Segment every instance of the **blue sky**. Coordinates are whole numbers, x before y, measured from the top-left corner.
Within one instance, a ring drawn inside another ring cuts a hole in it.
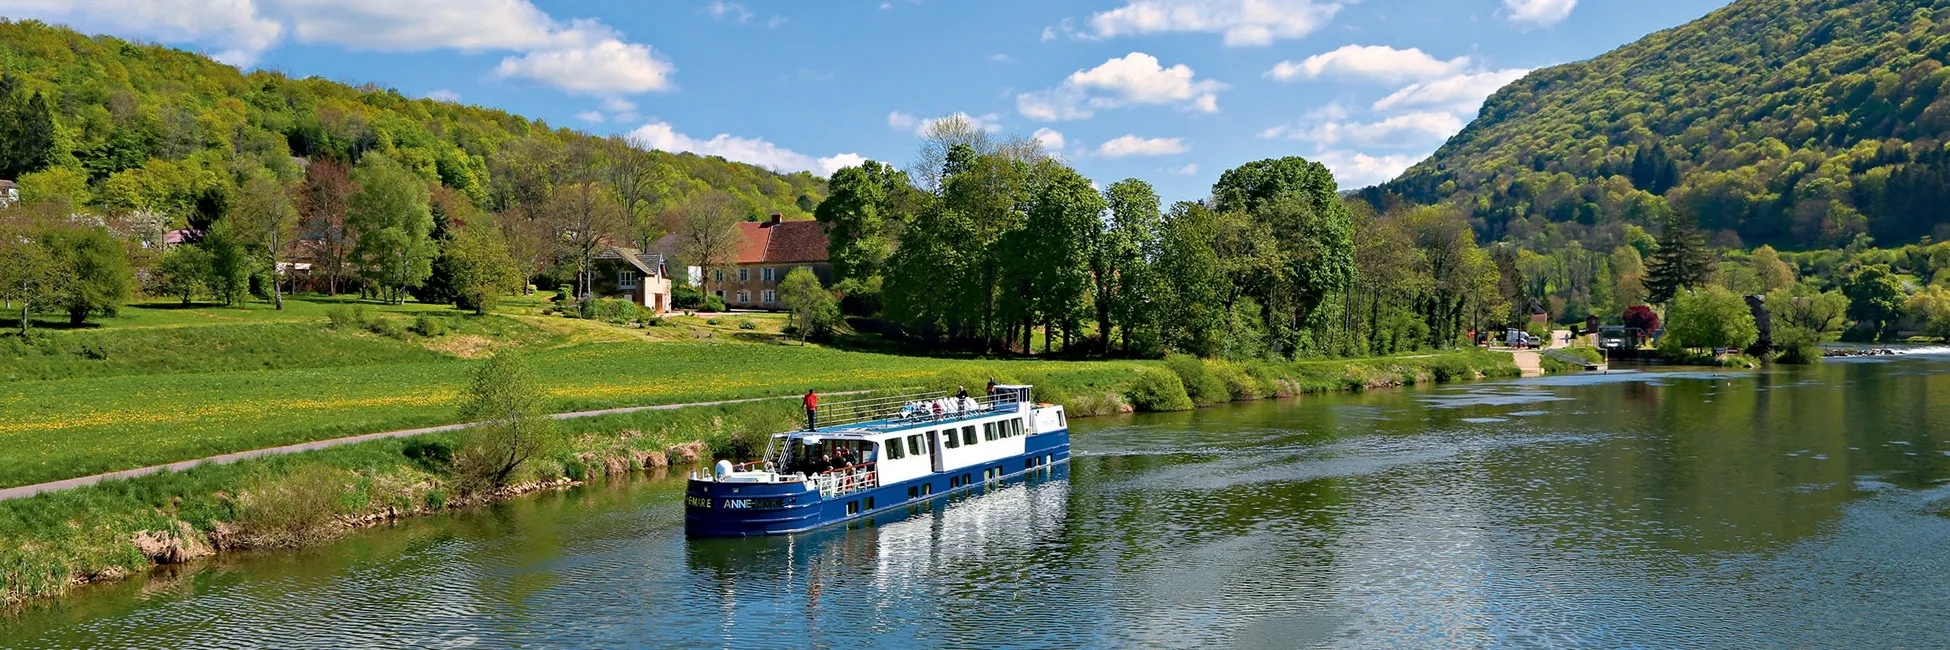
[[[1655,31],[1683,24],[1727,3],[1721,0],[936,0],[786,1],[659,0],[0,0],[0,16],[69,24],[81,30],[192,48],[238,65],[396,88],[404,93],[486,105],[600,134],[633,132],[646,146],[719,155],[772,168],[823,173],[863,158],[910,164],[927,120],[960,112],[1001,133],[1038,138],[1100,184],[1135,176],[1152,182],[1168,200],[1201,198],[1224,169],[1264,157],[1299,155],[1327,163],[1347,189],[1386,180],[1435,149],[1474,115],[1485,95],[1528,70],[1594,56]]]

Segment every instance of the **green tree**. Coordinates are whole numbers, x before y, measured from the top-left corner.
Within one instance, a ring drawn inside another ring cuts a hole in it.
[[[1681,290],[1699,287],[1713,274],[1714,253],[1706,248],[1704,238],[1688,220],[1673,214],[1665,219],[1659,242],[1649,266],[1647,286],[1649,301],[1662,305],[1672,300]]]
[[[50,204],[58,206],[57,210],[70,213],[82,211],[94,198],[89,188],[89,180],[85,172],[70,166],[51,166],[36,172],[23,174],[17,178],[21,195],[21,203],[25,205]]]
[[[22,209],[10,209],[7,218],[0,218],[0,297],[12,308],[18,310],[20,334],[24,337],[31,331],[32,313],[58,304],[72,278],[72,272],[60,260],[39,231],[42,226],[39,217]]]
[[[295,235],[299,220],[299,214],[292,200],[290,191],[275,179],[261,175],[249,179],[239,191],[227,218],[232,224],[241,241],[251,246],[264,262],[260,267],[269,269],[272,281],[271,292],[276,310],[283,310],[282,290],[279,278],[287,248]]]
[[[1749,263],[1758,281],[1760,293],[1771,293],[1779,289],[1790,287],[1795,283],[1794,272],[1780,257],[1777,251],[1771,246],[1764,245],[1752,252]]]
[[[1922,324],[1924,334],[1942,339],[1950,339],[1950,289],[1940,285],[1932,285],[1908,297],[1906,305],[1908,312]]]
[[[823,286],[810,267],[794,267],[780,283],[777,290],[779,299],[789,310],[794,327],[799,335],[802,343],[810,336],[821,336],[830,329],[839,316],[838,307],[831,293]]]
[[[1304,351],[1321,352],[1323,329],[1331,324],[1324,316],[1328,308],[1338,306],[1337,296],[1351,285],[1355,271],[1351,213],[1340,199],[1335,178],[1324,165],[1296,157],[1256,161],[1225,172],[1213,188],[1213,208],[1220,212],[1241,212],[1268,226],[1280,248],[1281,268],[1264,291],[1254,293],[1269,313],[1267,322],[1277,353],[1290,356]]]
[[[206,282],[210,290],[228,306],[234,306],[245,300],[249,287],[249,278],[256,268],[256,258],[228,220],[220,220],[207,231],[199,244],[208,254],[208,265],[209,273]]]
[[[431,237],[434,226],[427,185],[420,177],[388,156],[370,154],[362,160],[352,176],[361,189],[351,197],[346,220],[347,228],[356,233],[357,242],[352,252],[367,274],[386,291],[387,300],[403,304],[405,288],[419,285],[432,273],[431,264],[437,249]]]
[[[1154,267],[1159,289],[1156,299],[1161,342],[1167,350],[1184,352],[1204,357],[1217,356],[1221,349],[1228,309],[1225,298],[1232,292],[1216,248],[1219,215],[1201,204],[1181,202],[1174,205],[1165,219],[1160,242],[1160,255]]]
[[[882,272],[895,240],[923,195],[910,184],[906,173],[886,164],[869,160],[858,166],[844,168],[834,173],[829,183],[829,195],[814,211],[815,217],[826,226],[829,243],[829,257],[837,279],[864,281]]]
[[[1614,292],[1614,312],[1622,313],[1624,309],[1645,303],[1647,298],[1645,286],[1645,268],[1638,249],[1629,245],[1620,245],[1613,250],[1610,256],[1610,268],[1614,276],[1613,282]]]
[[[41,93],[37,91],[27,95],[21,88],[20,78],[11,73],[0,74],[0,179],[18,179],[21,175],[40,170],[46,166],[55,150],[57,136],[52,116]]]
[[[183,305],[189,306],[197,295],[208,291],[207,281],[211,275],[211,256],[203,247],[191,245],[178,245],[163,255],[157,270],[156,284],[167,294],[180,297]]]
[[[529,462],[545,453],[553,441],[555,430],[553,421],[544,415],[544,392],[530,365],[511,353],[502,353],[481,362],[473,369],[460,409],[463,417],[477,424],[468,430],[467,441],[455,463],[465,485],[477,490],[492,489],[507,485]]]
[[[1113,323],[1122,330],[1122,350],[1130,353],[1133,330],[1153,317],[1148,303],[1156,280],[1150,265],[1158,257],[1162,224],[1159,196],[1148,183],[1131,177],[1113,184],[1103,192],[1110,218],[1094,220],[1091,230],[1091,266],[1102,351],[1109,352]]]
[[[1684,349],[1721,348],[1744,348],[1753,344],[1758,338],[1758,331],[1751,310],[1740,296],[1722,287],[1710,286],[1699,290],[1682,292],[1675,296],[1668,314],[1665,334],[1660,347],[1669,351]]]
[[[59,305],[68,312],[71,325],[82,325],[91,314],[99,313],[113,315],[131,294],[132,277],[127,266],[127,254],[121,243],[103,227],[57,228],[43,231],[43,243],[68,280],[59,293]]]
[[[443,243],[444,253],[449,262],[457,307],[473,309],[477,315],[482,315],[495,306],[502,294],[519,290],[524,284],[519,264],[512,255],[499,229],[491,221],[475,220],[453,230],[452,236]]]
[[[1848,315],[1859,321],[1871,324],[1878,337],[1885,331],[1889,323],[1901,317],[1905,299],[1905,292],[1901,282],[1887,265],[1878,264],[1863,268],[1848,278],[1841,290],[1848,300]]]

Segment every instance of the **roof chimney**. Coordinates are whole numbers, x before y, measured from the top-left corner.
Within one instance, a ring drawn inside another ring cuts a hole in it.
[[[772,212],[770,215],[770,225],[777,225],[781,223],[782,219],[782,214],[779,212]]]

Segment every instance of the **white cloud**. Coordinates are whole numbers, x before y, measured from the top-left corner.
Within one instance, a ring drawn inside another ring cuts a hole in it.
[[[631,142],[643,147],[675,153],[686,152],[723,158],[785,172],[810,171],[822,176],[828,176],[839,169],[860,164],[867,159],[855,153],[843,153],[828,157],[817,158],[780,147],[766,140],[719,134],[709,139],[701,140],[676,131],[670,124],[655,119],[627,134]]]
[[[1507,13],[1506,18],[1512,22],[1544,27],[1548,27],[1557,23],[1568,17],[1579,0],[1502,0]]]
[[[1461,74],[1436,80],[1411,84],[1375,102],[1372,108],[1385,111],[1401,108],[1426,107],[1437,107],[1474,113],[1486,98],[1500,88],[1523,77],[1530,70],[1518,69]]]
[[[989,55],[988,60],[993,62],[1004,63],[1012,63],[1016,60],[1009,55],[1004,53],[998,53]]]
[[[893,111],[888,114],[887,122],[888,126],[897,130],[911,130],[915,135],[924,137],[934,124],[943,120],[958,117],[967,121],[980,130],[991,133],[999,132],[1002,128],[999,114],[992,113],[976,116],[959,112],[941,117],[925,119],[898,111]]]
[[[1181,167],[1163,170],[1165,173],[1174,175],[1189,176],[1197,174],[1199,166],[1195,163],[1189,163]]]
[[[1190,149],[1181,138],[1143,138],[1133,135],[1127,135],[1104,142],[1095,150],[1096,155],[1108,158],[1117,158],[1129,156],[1157,156],[1183,153]]]
[[[766,25],[769,28],[776,28],[789,22],[789,18],[779,15],[774,15],[767,20]]]
[[[158,40],[194,43],[220,50],[214,57],[235,65],[248,65],[287,36],[301,43],[337,46],[353,50],[418,51],[453,49],[469,52],[503,50],[517,53],[504,59],[495,72],[501,77],[523,77],[575,92],[635,93],[671,88],[667,78],[675,67],[656,56],[648,45],[627,42],[621,34],[595,20],[557,21],[526,0],[0,0],[0,12],[17,19],[39,18],[72,24],[79,28]]]
[[[613,112],[624,112],[633,111],[637,106],[634,102],[618,97],[609,97],[603,99],[599,105],[601,110]]]
[[[1191,68],[1181,63],[1165,69],[1156,57],[1140,52],[1133,52],[1123,57],[1110,59],[1097,67],[1073,73],[1054,89],[1017,95],[1018,112],[1040,122],[1091,118],[1095,109],[1107,109],[1136,104],[1174,104],[1199,112],[1217,112],[1216,92],[1226,88],[1225,84],[1210,80],[1198,80]]]
[[[701,10],[705,13],[718,20],[728,20],[739,23],[747,22],[753,17],[753,13],[740,4],[716,0],[712,0]]]
[[[625,42],[616,37],[614,31],[589,21],[577,21],[574,27],[559,33],[557,46],[503,59],[493,74],[501,78],[523,78],[573,92],[593,94],[636,93],[671,90],[674,86],[668,77],[676,71],[673,65],[660,57],[647,45]]]
[[[575,117],[580,120],[595,123],[600,123],[606,121],[603,113],[594,110],[578,112]]]
[[[1445,61],[1433,57],[1416,48],[1401,50],[1386,46],[1363,46],[1350,45],[1325,53],[1311,56],[1301,61],[1281,61],[1264,75],[1284,82],[1300,78],[1313,79],[1328,75],[1340,77],[1359,78],[1388,83],[1435,78],[1458,73],[1467,68],[1470,58],[1463,56]]]
[[[1322,163],[1332,171],[1340,188],[1344,190],[1366,187],[1393,179],[1424,156],[1410,155],[1391,155],[1375,156],[1359,152],[1335,150],[1322,152],[1309,157],[1314,161]]]
[[[1415,112],[1390,117],[1370,123],[1304,119],[1294,125],[1279,125],[1261,132],[1259,137],[1273,139],[1287,139],[1311,142],[1323,148],[1346,142],[1380,146],[1398,147],[1424,144],[1445,139],[1462,129],[1464,121],[1456,115],[1446,112]]]
[[[905,114],[898,111],[893,111],[889,113],[887,120],[889,127],[897,129],[909,129],[915,127],[919,122],[918,118],[912,115]]]
[[[1172,32],[1222,33],[1227,46],[1261,46],[1270,44],[1276,39],[1302,38],[1327,23],[1342,8],[1339,3],[1308,0],[1128,0],[1122,7],[1094,14],[1087,19],[1088,30],[1076,35],[1088,38],[1102,38]],[[1054,36],[1053,30],[1045,30],[1046,39]]]
[[[97,31],[162,40],[193,43],[218,48],[214,58],[233,65],[246,66],[281,37],[285,28],[282,23],[264,15],[253,0],[0,0],[0,13],[14,19],[36,18],[70,24],[84,31]]]
[[[461,96],[449,89],[437,89],[426,94],[425,97],[436,101],[447,102],[458,102]]]
[[[1046,127],[1037,129],[1032,137],[1041,144],[1046,151],[1055,152],[1060,152],[1064,150],[1066,145],[1066,138],[1062,133]]]

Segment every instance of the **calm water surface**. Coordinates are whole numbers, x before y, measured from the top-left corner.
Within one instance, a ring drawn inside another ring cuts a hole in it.
[[[1950,358],[1920,355],[1763,373],[1619,372],[1255,403],[1189,413],[1075,421],[1078,457],[1067,470],[851,529],[765,540],[687,540],[682,533],[680,481],[622,481],[369,532],[309,552],[253,555],[103,587],[0,620],[0,645],[12,647],[660,647],[1162,646],[1277,647],[1950,647]]]

